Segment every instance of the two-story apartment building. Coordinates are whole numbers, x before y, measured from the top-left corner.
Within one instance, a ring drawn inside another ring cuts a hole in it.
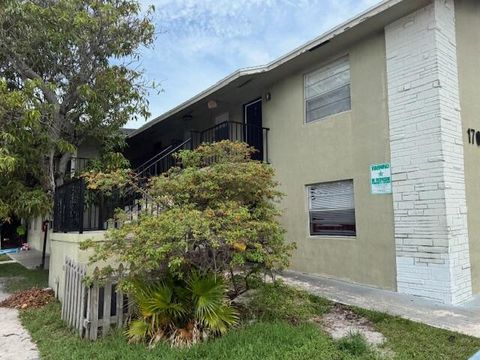
[[[480,79],[480,2],[473,0],[387,0],[268,65],[237,71],[208,89],[130,134],[128,156],[136,167],[158,154],[141,169],[147,168],[177,149],[207,141],[215,141],[227,138],[246,141],[258,149],[257,159],[267,161],[274,167],[285,196],[281,204],[287,241],[298,244],[290,267],[295,270],[318,274],[453,304],[465,302],[480,291],[480,93],[477,89]],[[52,241],[65,235],[57,233],[52,235]]]

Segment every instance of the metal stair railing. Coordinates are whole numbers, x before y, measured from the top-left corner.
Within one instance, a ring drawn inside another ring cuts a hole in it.
[[[168,151],[164,151],[153,158],[156,160],[152,162],[152,158],[143,164],[150,163],[146,166],[142,165],[134,171],[136,174],[138,181],[137,187],[141,188],[145,188],[148,178],[159,175],[166,172],[172,167],[176,165],[176,161],[174,156],[178,151],[191,148],[192,141],[191,138],[176,146],[170,146]],[[133,188],[126,192],[130,194],[130,199],[127,200],[123,208],[127,215],[129,221],[136,220],[143,213],[158,214],[161,210],[159,205],[155,203],[155,200],[147,194],[135,194],[135,190]]]
[[[144,171],[143,170],[147,168],[151,165],[158,159],[162,157],[172,149],[173,145],[171,145],[166,148],[162,150],[151,158],[146,161],[140,165],[134,170],[136,174],[137,173]]]
[[[202,143],[214,142],[226,139],[237,141],[257,140],[263,153],[258,160],[268,161],[268,128],[230,121],[226,121],[199,132],[192,132],[192,137],[177,145],[171,145],[142,164],[134,170],[137,176],[138,183],[122,193],[118,192],[112,196],[104,196],[98,193],[98,200],[85,188],[84,179],[79,183],[68,184],[58,188],[55,196],[54,225],[54,232],[61,232],[99,230],[105,230],[111,226],[117,227],[122,225],[115,223],[111,224],[109,219],[113,219],[115,210],[119,208],[127,212],[128,220],[133,221],[143,213],[149,212],[153,214],[161,212],[161,208],[150,195],[135,188],[145,189],[149,178],[160,175],[178,164],[174,155],[179,151],[186,149],[192,149],[197,147]],[[86,200],[87,192],[90,196],[90,203]]]
[[[180,144],[174,147],[169,151],[165,153],[152,163],[146,167],[140,170],[136,169],[135,172],[139,178],[148,178],[153,176],[157,176],[167,171],[176,164],[174,154],[181,150],[190,149],[192,141],[191,137]]]

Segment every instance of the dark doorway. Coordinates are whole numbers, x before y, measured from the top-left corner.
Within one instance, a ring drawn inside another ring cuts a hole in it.
[[[22,225],[20,220],[16,218],[12,218],[10,222],[0,222],[0,249],[18,248],[21,247],[23,242],[26,242],[25,234],[19,233],[18,229]]]
[[[245,141],[251,146],[255,148],[258,151],[252,155],[252,159],[263,161],[264,157],[263,140],[262,117],[262,100],[261,98],[244,105],[244,112],[245,134]]]

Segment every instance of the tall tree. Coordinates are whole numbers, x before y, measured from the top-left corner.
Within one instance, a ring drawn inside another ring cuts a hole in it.
[[[12,195],[11,188],[17,189],[16,199],[27,191],[40,191],[50,197],[54,193],[56,184],[63,179],[67,164],[73,152],[88,138],[94,138],[103,144],[119,140],[116,136],[129,119],[148,116],[147,87],[138,64],[140,48],[153,44],[154,30],[149,11],[143,13],[138,0],[3,0],[0,5],[0,91],[5,100],[0,102],[0,192],[5,196]],[[19,213],[17,203],[3,196],[4,212]],[[16,204],[8,209],[6,204]]]

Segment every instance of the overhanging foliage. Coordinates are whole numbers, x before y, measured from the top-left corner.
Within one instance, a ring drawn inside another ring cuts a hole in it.
[[[7,0],[0,3],[0,114],[0,191],[2,202],[0,206],[0,219],[13,215],[24,217],[48,212],[51,206],[51,198],[56,186],[62,182],[68,161],[77,148],[88,139],[95,139],[104,146],[107,152],[114,150],[123,143],[120,130],[129,119],[148,116],[146,95],[147,85],[135,62],[139,59],[139,48],[153,44],[154,31],[149,12],[142,13],[138,0]]]
[[[129,280],[139,278],[155,281],[169,274],[182,278],[193,269],[202,273],[242,273],[246,276],[257,271],[274,271],[287,266],[290,252],[295,246],[284,242],[284,231],[279,222],[280,213],[276,204],[282,195],[276,188],[273,169],[270,165],[249,159],[253,149],[242,143],[223,141],[210,145],[204,145],[193,151],[182,151],[178,157],[181,166],[173,168],[165,175],[152,179],[147,194],[162,210],[157,214],[144,214],[136,221],[127,222],[119,229],[110,230],[104,243],[85,243],[84,248],[93,246],[96,250],[90,261],[95,262],[114,258],[128,267],[128,276],[124,284],[128,287]],[[106,183],[111,190],[112,178],[106,182],[102,177],[90,177],[90,186],[98,187]],[[103,274],[109,274],[116,269],[105,266]]]

